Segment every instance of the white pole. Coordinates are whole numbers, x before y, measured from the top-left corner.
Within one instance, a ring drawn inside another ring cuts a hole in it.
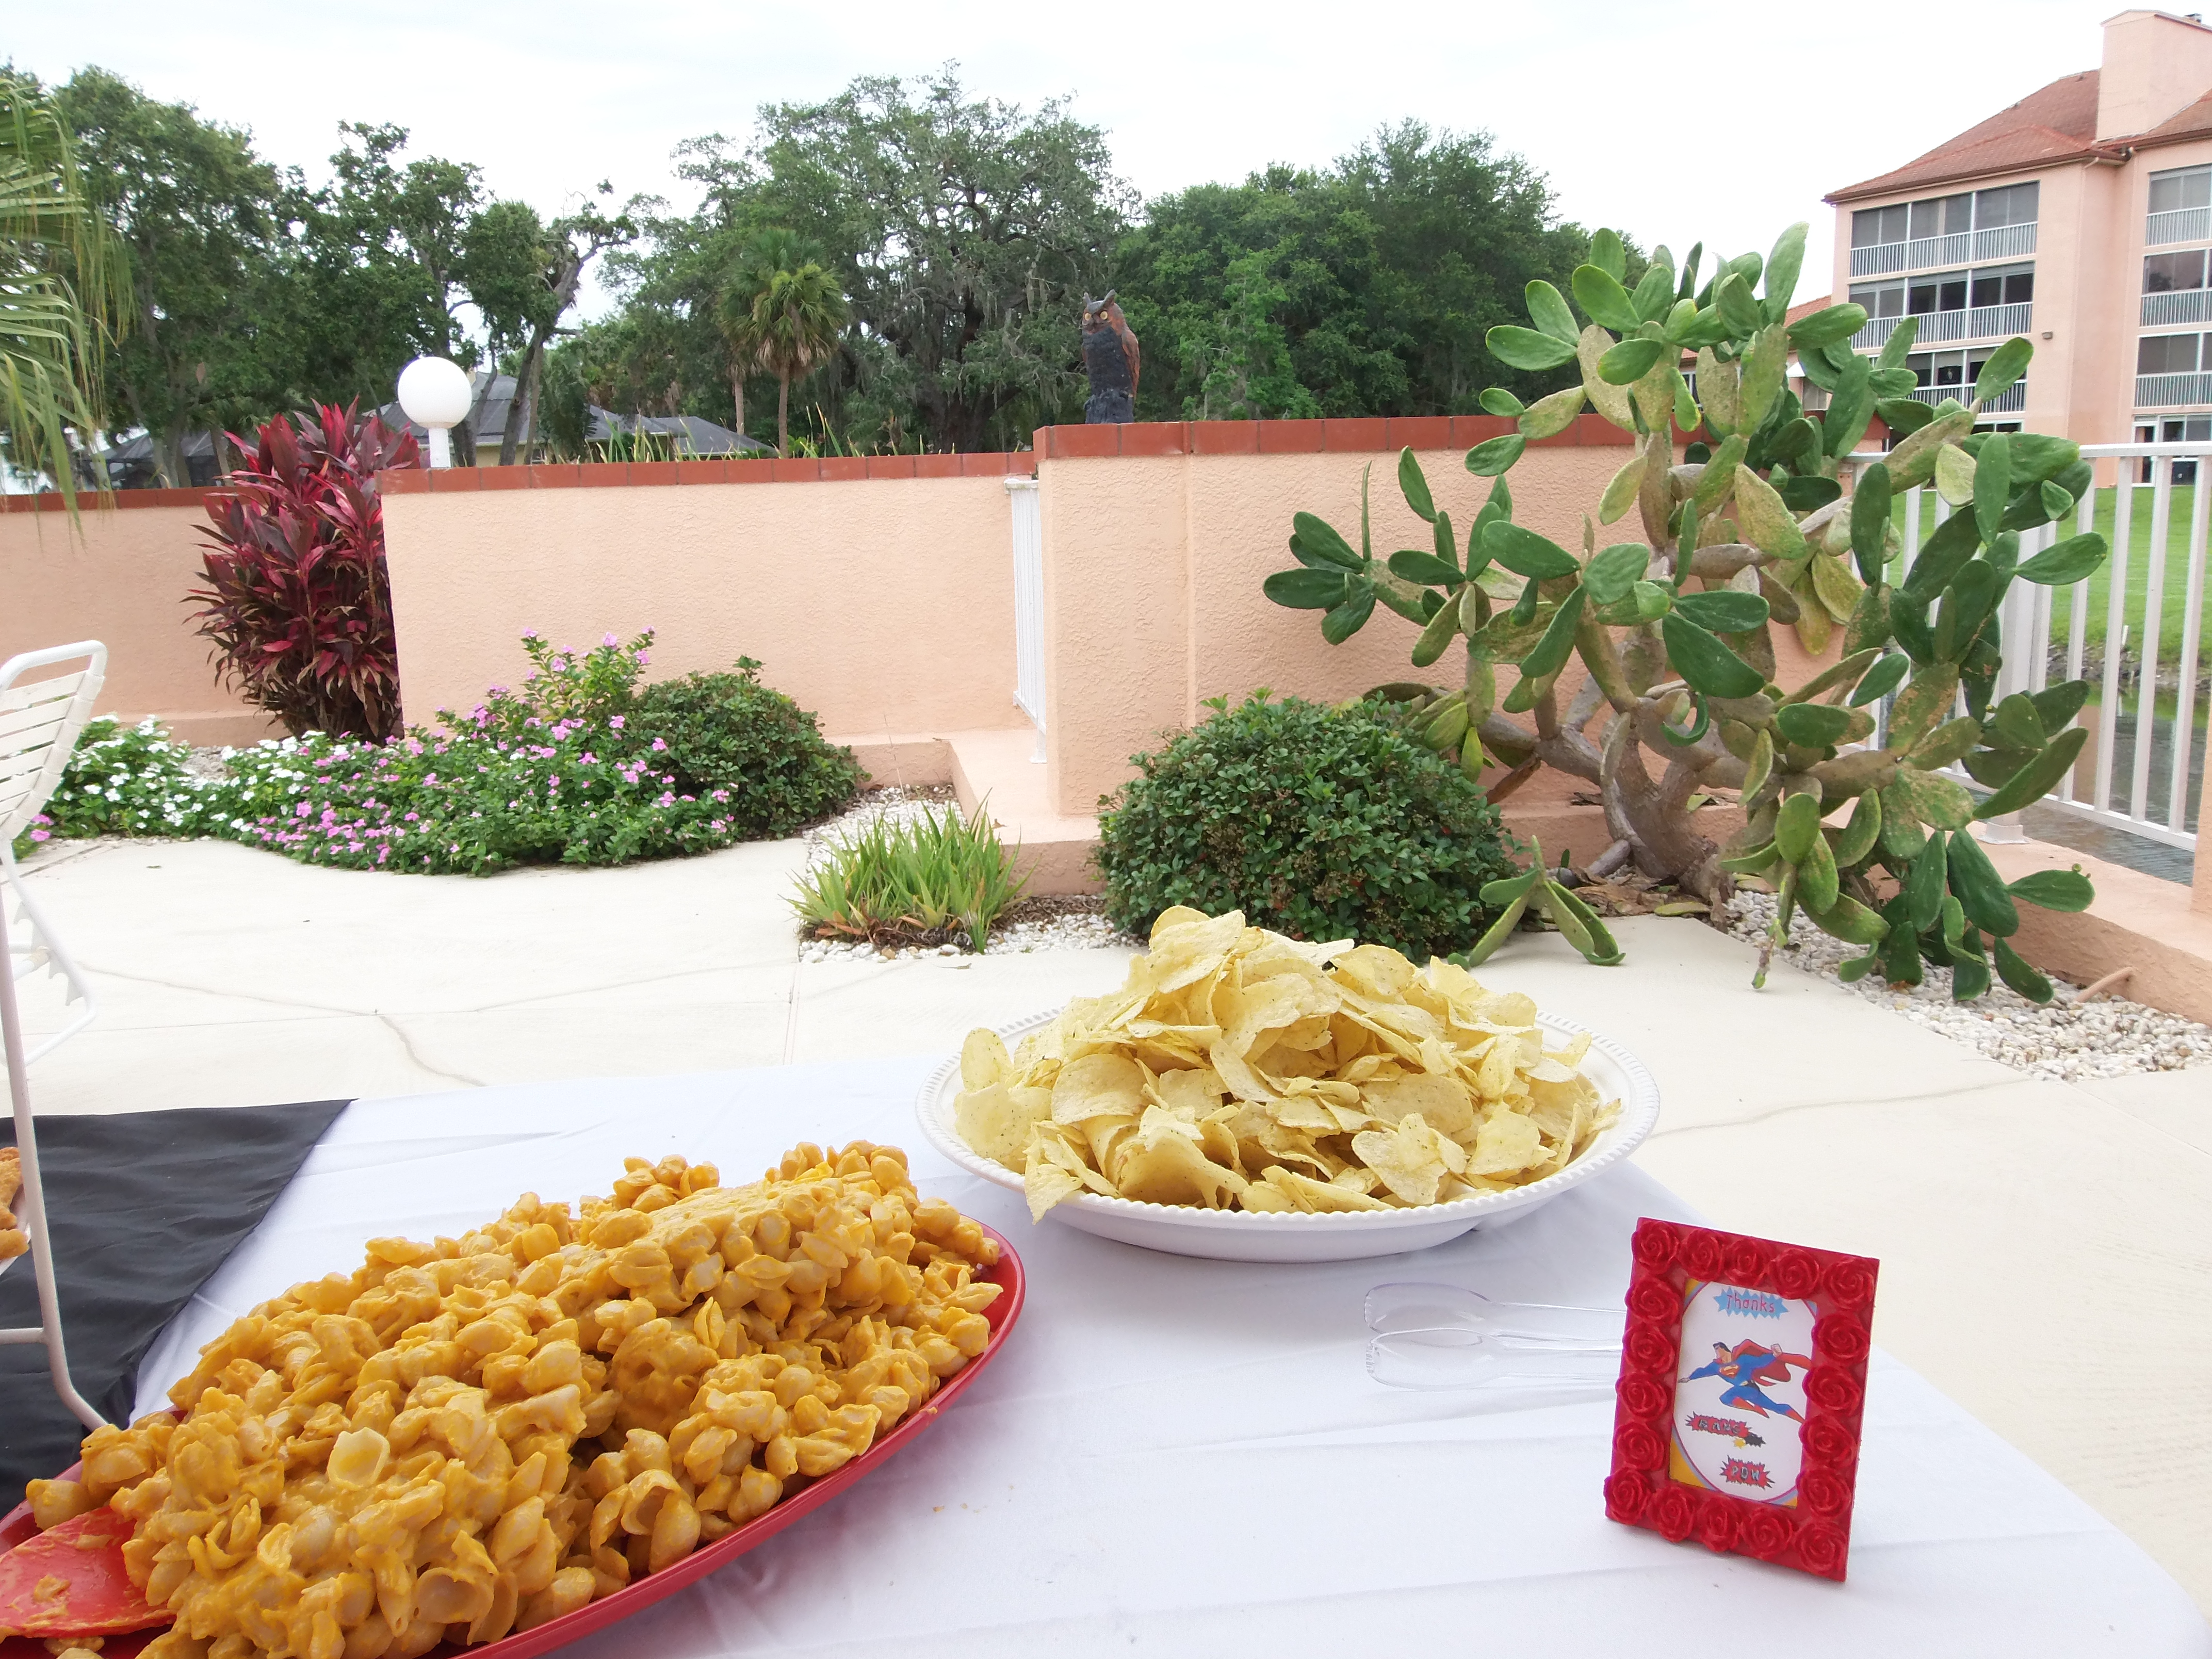
[[[450,469],[453,465],[449,428],[443,427],[429,427],[428,430],[429,438],[430,464],[433,469]]]

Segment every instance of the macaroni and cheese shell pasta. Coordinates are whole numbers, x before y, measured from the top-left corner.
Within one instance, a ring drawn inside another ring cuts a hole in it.
[[[556,1618],[678,1561],[856,1457],[984,1348],[996,1286],[973,1278],[998,1260],[995,1243],[943,1200],[919,1199],[899,1151],[857,1143],[830,1152],[803,1144],[755,1184],[726,1188],[712,1165],[630,1159],[611,1196],[570,1206],[526,1195],[499,1219],[459,1240],[374,1239],[360,1271],[298,1285],[234,1323],[171,1393],[179,1411],[87,1437],[79,1480],[32,1482],[28,1497],[42,1528],[104,1504],[134,1524],[124,1556],[133,1582],[176,1623],[145,1650],[151,1659],[410,1659],[444,1642],[481,1644]]]

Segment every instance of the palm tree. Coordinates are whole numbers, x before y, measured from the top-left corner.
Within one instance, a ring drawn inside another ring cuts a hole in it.
[[[78,497],[68,428],[89,444],[100,429],[99,375],[100,349],[112,333],[111,319],[125,315],[120,254],[111,232],[87,202],[69,133],[34,79],[12,71],[0,71],[0,434],[6,437],[8,462],[33,477],[44,471],[61,490],[74,523]]]
[[[817,368],[835,352],[849,314],[847,301],[833,275],[820,264],[820,252],[788,231],[771,230],[755,239],[721,296],[717,316],[731,349],[732,383],[742,426],[742,377],[755,368],[776,375],[779,384],[777,453],[788,455],[788,402],[791,385]]]

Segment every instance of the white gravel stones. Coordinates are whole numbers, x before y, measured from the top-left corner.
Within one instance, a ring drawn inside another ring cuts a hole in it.
[[[1859,994],[1918,1024],[1970,1046],[1985,1056],[2026,1073],[2057,1078],[2107,1077],[2212,1065],[2212,1028],[2107,994],[2088,1003],[2075,1003],[2080,988],[2053,978],[2056,994],[2051,1005],[2039,1006],[1998,982],[1983,997],[1963,1006],[1952,1001],[1949,971],[1926,968],[1923,984],[1899,991],[1872,974],[1852,987]],[[1809,974],[1830,978],[1839,963],[1863,952],[1819,931],[1800,915],[1793,918],[1790,944],[1777,956]],[[1756,944],[1771,926],[1775,903],[1769,895],[1743,890],[1735,896],[1725,916],[1724,931]]]

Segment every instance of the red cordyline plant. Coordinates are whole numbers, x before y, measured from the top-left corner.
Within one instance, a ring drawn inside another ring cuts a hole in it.
[[[377,418],[323,404],[314,416],[279,417],[261,427],[254,447],[232,438],[248,459],[207,501],[214,532],[204,554],[205,584],[186,595],[197,631],[214,642],[219,678],[239,684],[248,702],[276,715],[295,735],[313,731],[381,740],[395,735],[399,716],[398,672],[377,475],[381,469],[420,465],[417,441]]]

